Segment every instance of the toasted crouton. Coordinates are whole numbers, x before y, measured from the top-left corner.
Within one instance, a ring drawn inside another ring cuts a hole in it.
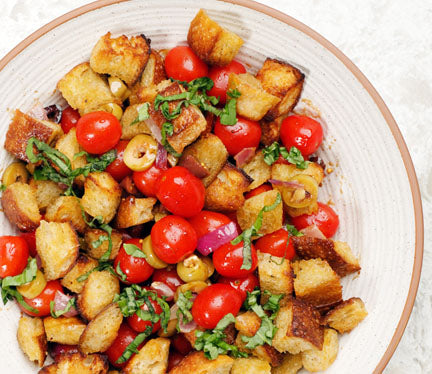
[[[80,338],[79,345],[79,349],[82,353],[86,354],[98,352],[105,352],[111,345],[117,336],[123,317],[119,307],[116,303],[114,303],[109,305],[99,313],[97,315],[86,327]]]
[[[240,314],[236,317],[235,328],[241,333],[246,336],[250,337],[255,335],[259,328],[261,324],[261,320],[256,313],[252,311],[248,311]]]
[[[312,259],[308,260],[304,260],[293,262],[293,269],[295,274],[294,281],[294,287],[296,298],[303,300],[316,307],[320,308],[332,305],[342,300],[342,288],[339,277],[332,269],[326,261],[319,259]]]
[[[124,369],[124,374],[165,374],[167,369],[169,352],[170,340],[165,338],[150,339],[140,350],[139,353],[132,357]]]
[[[39,374],[57,374],[57,366],[56,364],[53,364],[46,366],[39,370],[38,373]]]
[[[270,146],[273,142],[278,142],[280,137],[280,132],[282,121],[286,118],[286,114],[271,121],[264,119],[260,121],[261,131],[261,138],[260,142],[266,146]]]
[[[47,354],[47,340],[42,320],[37,317],[34,318],[23,315],[20,319],[18,324],[17,337],[19,345],[22,350],[31,361],[36,361],[40,367],[42,367]]]
[[[311,372],[320,372],[325,370],[330,367],[335,360],[337,356],[339,347],[338,340],[338,335],[336,331],[329,328],[325,328],[324,333],[323,348],[319,350],[315,348],[311,350],[303,351],[301,354],[302,358],[302,362],[305,369]]]
[[[79,339],[85,328],[86,324],[76,317],[63,317],[63,316],[56,318],[50,316],[45,318],[43,322],[48,342],[54,342],[62,344],[72,345],[76,345],[79,343]]]
[[[69,222],[75,230],[82,234],[86,231],[87,225],[83,218],[79,198],[72,196],[60,196],[48,206],[47,211],[46,209],[45,219],[50,222]]]
[[[107,374],[109,366],[105,357],[99,354],[94,354],[85,356],[80,353],[70,353],[68,354],[64,354],[60,356],[56,364],[49,365],[42,369],[38,374]]]
[[[250,178],[239,169],[228,163],[222,168],[222,169],[210,185],[206,188],[205,201],[205,208],[210,210],[221,211],[237,211],[244,203],[245,199],[243,194],[247,189],[251,182]]]
[[[287,305],[281,308],[275,320],[275,324],[278,329],[273,340],[273,346],[280,352],[288,352],[292,354],[297,354],[304,351],[317,348],[322,350],[323,342],[323,328],[320,324],[320,317],[319,313],[315,308],[300,300],[293,299]]]
[[[272,374],[297,374],[299,370],[303,367],[302,359],[302,355],[301,354],[293,355],[289,354],[285,354],[281,364],[280,366],[272,368]]]
[[[52,181],[48,180],[38,180],[30,179],[29,185],[35,189],[36,193],[36,197],[39,209],[43,211],[57,198],[62,194],[63,190],[58,184]]]
[[[107,233],[105,231],[98,229],[90,229],[86,231],[84,238],[86,243],[85,251],[93,258],[99,259],[105,254],[109,247],[109,240],[104,240],[99,246],[99,239],[103,236],[107,236]],[[117,255],[122,243],[122,234],[116,230],[112,230],[111,236],[112,246],[111,253],[108,260],[113,260]]]
[[[262,360],[258,358],[250,357],[248,358],[239,358],[235,360],[231,370],[231,374],[246,374],[244,373],[253,374],[271,374],[271,368],[268,362]]]
[[[191,353],[182,360],[179,364],[169,371],[169,374],[188,374],[192,373],[197,374],[229,374],[235,360],[226,355],[219,355],[215,360],[210,360],[205,357],[203,352],[195,352],[197,351]]]
[[[49,281],[55,279],[62,278],[73,266],[78,256],[79,246],[78,238],[70,223],[49,222],[42,220],[39,227],[36,230],[36,248],[37,252],[40,257],[46,280]]]
[[[234,58],[243,43],[243,40],[235,34],[223,28],[216,22],[209,18],[206,12],[202,8],[191,22],[187,38],[188,43],[195,53],[203,60],[211,65],[222,66],[228,65]]]
[[[101,216],[104,223],[110,222],[114,217],[121,200],[121,188],[114,178],[108,172],[98,172],[94,173],[90,173],[85,180],[84,187],[85,191],[83,197],[82,195],[81,203],[86,213],[94,217]]]
[[[247,164],[241,168],[254,180],[248,187],[248,191],[252,190],[258,187],[264,183],[271,178],[271,166],[264,162],[264,157],[262,151],[258,151],[255,155]]]
[[[115,295],[120,292],[119,282],[118,278],[114,276],[108,271],[95,271],[90,274],[85,282],[82,292],[78,296],[77,305],[82,316],[88,320],[91,320],[96,317],[98,313],[111,303]]]
[[[264,90],[261,85],[260,81],[250,74],[248,73],[242,74],[238,74],[231,73],[229,76],[228,85],[228,89],[231,90],[237,89],[242,95],[237,100],[237,114],[251,120],[257,121],[261,120],[270,109],[277,105],[281,100],[277,97],[272,95]]]
[[[273,347],[267,344],[262,345],[255,348],[253,350],[246,348],[247,343],[242,340],[242,338],[247,335],[242,334],[244,333],[239,332],[235,340],[235,344],[241,352],[244,352],[255,357],[259,358],[259,359],[269,363],[273,367],[279,366],[282,360],[283,354],[279,352]]]
[[[306,175],[310,176],[315,179],[315,180],[320,186],[324,177],[324,172],[321,166],[314,162],[310,162],[306,169],[301,169],[297,168],[294,164],[273,164],[271,170],[271,178],[283,181],[287,181],[294,177],[298,175]]]
[[[154,101],[158,93],[157,86],[158,85],[151,85],[147,87],[144,87],[139,84],[137,84],[131,89],[131,93],[129,97],[129,101],[130,105],[142,104],[147,102],[150,103]]]
[[[131,105],[126,108],[121,119],[122,131],[121,139],[130,140],[135,136],[139,134],[151,134],[151,132],[148,128],[146,122],[144,121],[133,123],[139,116],[139,111],[143,105],[148,105],[145,103],[141,103],[137,104]]]
[[[10,223],[14,224],[22,231],[33,231],[38,227],[41,219],[38,206],[35,189],[27,184],[20,182],[15,182],[7,187],[3,193],[1,199],[3,211]]]
[[[151,50],[151,53],[148,60],[144,70],[138,83],[143,87],[147,87],[159,84],[161,82],[167,78],[165,72],[164,64],[164,60],[159,52],[155,50]]]
[[[98,265],[97,261],[84,255],[80,255],[71,269],[63,278],[61,281],[62,286],[66,287],[66,288],[75,293],[81,293],[85,283],[84,281],[81,282],[77,280],[79,277],[89,272],[93,269]]]
[[[252,197],[246,200],[244,204],[237,212],[237,219],[240,227],[244,230],[252,226],[256,220],[260,211],[266,206],[269,206],[275,203],[279,192],[275,190],[271,190]],[[282,201],[273,210],[263,213],[262,226],[258,232],[261,234],[267,234],[276,231],[282,227],[283,215]]]
[[[116,226],[120,229],[138,225],[151,221],[153,218],[152,209],[157,200],[154,198],[134,198],[136,197],[131,195],[126,198],[121,199],[121,202],[117,212],[116,221]]]
[[[121,100],[113,95],[106,81],[98,74],[91,69],[89,63],[85,62],[78,65],[72,69],[58,82],[57,87],[65,99],[71,107],[78,110],[81,115],[97,110],[105,104],[114,103],[120,105],[122,104]]]
[[[154,218],[155,222],[157,222],[161,219],[168,215],[169,215],[169,213],[163,205],[158,203],[153,207],[152,212],[153,216],[154,214]]]
[[[6,134],[6,138],[4,146],[6,150],[19,159],[28,162],[29,160],[26,154],[26,149],[28,141],[30,138],[34,137],[48,144],[50,144],[56,140],[63,132],[59,124],[49,121],[38,120],[24,113],[19,110],[15,110],[14,116]]]
[[[335,329],[340,333],[345,333],[349,332],[355,328],[368,314],[365,307],[364,302],[359,298],[354,297],[344,301],[326,314],[323,320],[323,323]]]
[[[347,243],[338,241],[334,241],[331,239],[319,239],[306,236],[300,237],[293,237],[293,244],[298,256],[305,259],[320,258],[326,260],[335,272],[341,277],[354,272],[360,271],[361,268],[357,259],[353,254]]]

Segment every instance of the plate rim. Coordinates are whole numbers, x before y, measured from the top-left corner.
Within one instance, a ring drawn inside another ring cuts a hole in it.
[[[406,302],[394,334],[384,354],[372,374],[380,374],[387,365],[394,353],[402,337],[410,317],[413,308],[419,285],[421,274],[424,246],[424,226],[421,196],[418,181],[413,163],[405,141],[399,128],[389,109],[377,91],[366,77],[360,70],[342,51],[316,31],[291,16],[273,8],[252,0],[215,0],[221,2],[229,3],[248,8],[276,19],[296,29],[312,38],[341,61],[354,76],[368,93],[382,114],[395,140],[404,163],[410,186],[414,210],[415,228],[415,248],[413,270]],[[39,38],[62,24],[91,11],[107,6],[131,0],[98,0],[77,8],[54,19],[31,34],[18,44],[0,60],[0,71],[14,59],[21,52]]]

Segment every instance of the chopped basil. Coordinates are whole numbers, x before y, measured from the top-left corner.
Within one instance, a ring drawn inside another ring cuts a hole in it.
[[[121,364],[124,363],[129,360],[130,357],[135,353],[139,353],[138,349],[139,345],[143,343],[146,338],[151,335],[152,331],[152,326],[150,325],[146,327],[145,331],[137,335],[133,341],[129,344],[123,352],[122,354],[116,361],[117,364]]]
[[[50,302],[50,313],[53,318],[57,318],[61,316],[70,311],[71,308],[76,306],[76,298],[72,298],[70,299],[69,299],[67,304],[63,310],[59,310],[55,311],[55,302],[53,301]]]
[[[167,136],[172,136],[173,134],[173,126],[170,122],[165,122],[162,127],[161,132],[162,140],[161,138],[161,143],[164,148],[175,157],[179,157],[182,155],[181,154],[175,151],[175,150],[167,140]]]
[[[147,257],[143,251],[137,246],[133,244],[123,244],[123,248],[124,248],[127,254],[133,257],[141,258],[145,258]]]
[[[235,125],[237,122],[236,111],[237,98],[241,96],[241,93],[236,89],[227,92],[227,96],[231,97],[230,98],[226,104],[220,115],[220,123],[223,125],[228,125],[226,126]]]
[[[99,262],[104,262],[108,261],[111,254],[113,244],[112,241],[112,227],[105,223],[103,223],[103,216],[97,216],[89,221],[87,220],[84,209],[80,203],[81,209],[81,213],[84,221],[89,227],[99,229],[104,231],[109,235],[102,235],[96,240],[91,243],[94,248],[98,248],[104,241],[108,241],[108,247],[107,251],[103,254],[99,260]]]
[[[269,165],[271,165],[278,160],[280,154],[285,159],[292,164],[296,165],[297,169],[306,169],[310,163],[309,161],[305,161],[299,149],[295,147],[291,147],[289,151],[284,147],[280,146],[276,141],[269,146],[263,149],[264,161]]]
[[[122,270],[120,266],[120,262],[119,261],[116,268],[116,272],[122,281],[126,281],[127,277],[127,276]]]
[[[114,270],[113,266],[108,262],[99,262],[99,265],[87,272],[83,274],[79,277],[77,279],[78,282],[82,282],[86,280],[91,273],[95,271],[109,271],[112,275],[117,276],[119,275],[114,271]]]
[[[179,296],[176,303],[178,307],[178,309],[176,313],[177,317],[177,330],[180,331],[180,318],[182,318],[182,322],[185,323],[184,322],[188,323],[192,321],[193,319],[192,315],[190,311],[193,305],[193,301],[191,300],[193,296],[192,292],[189,290],[184,293],[179,293]]]
[[[304,234],[297,230],[293,225],[288,224],[287,223],[286,228],[290,236],[295,236],[299,237],[304,236]]]
[[[6,190],[7,186],[2,183],[1,185],[0,183],[0,192],[2,192]]]
[[[150,104],[149,103],[145,103],[143,104],[142,104],[138,111],[138,116],[131,122],[129,126],[131,126],[135,124],[143,121],[149,118],[149,108]]]

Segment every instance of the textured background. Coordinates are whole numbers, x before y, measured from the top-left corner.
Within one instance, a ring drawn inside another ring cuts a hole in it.
[[[425,252],[422,277],[415,307],[406,331],[396,352],[385,371],[386,374],[397,374],[432,373],[432,334],[429,329],[432,324],[432,247],[430,243],[432,232],[432,170],[428,162],[432,157],[432,124],[428,123],[432,113],[432,27],[430,21],[432,17],[432,2],[427,0],[365,0],[361,2],[354,0],[341,0],[330,2],[323,0],[310,0],[301,2],[292,0],[261,0],[261,2],[282,11],[304,23],[323,35],[345,53],[364,73],[382,96],[396,120],[405,138],[416,168],[422,193],[425,221]],[[24,38],[44,24],[68,11],[91,1],[84,0],[0,0],[0,58]]]

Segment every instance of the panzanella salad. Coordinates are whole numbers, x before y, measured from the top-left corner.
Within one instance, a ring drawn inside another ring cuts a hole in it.
[[[347,243],[332,239],[339,226],[338,214],[327,204],[319,202],[319,188],[325,181],[324,164],[315,154],[324,139],[320,120],[294,112],[306,77],[299,69],[280,59],[266,58],[256,75],[234,58],[244,42],[239,36],[221,27],[201,9],[191,23],[187,37],[188,45],[165,50],[155,50],[146,36],[102,36],[91,51],[90,60],[73,67],[56,85],[68,107],[35,105],[30,112],[15,111],[6,136],[5,147],[16,159],[3,173],[1,202],[4,214],[20,234],[0,237],[0,274],[3,303],[15,300],[22,312],[16,337],[24,354],[41,367],[39,373],[71,373],[180,374],[297,373],[302,367],[311,372],[326,370],[335,360],[338,352],[338,336],[354,329],[368,315],[361,298],[342,299],[341,277],[360,271],[360,265]]]

